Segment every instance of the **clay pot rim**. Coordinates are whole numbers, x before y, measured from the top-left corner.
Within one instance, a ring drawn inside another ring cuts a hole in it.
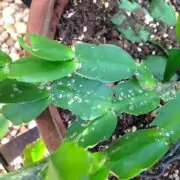
[[[26,38],[28,34],[37,34],[49,37],[49,38],[54,39],[55,34],[57,25],[59,22],[61,16],[69,0],[32,0],[29,16],[27,31]],[[46,145],[47,149],[51,152],[57,149],[59,146],[66,131],[62,118],[61,119],[60,114],[55,106],[51,105],[36,119],[36,120],[38,127],[40,133]]]

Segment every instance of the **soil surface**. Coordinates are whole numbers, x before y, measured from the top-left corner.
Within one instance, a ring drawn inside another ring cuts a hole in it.
[[[56,35],[56,39],[63,43],[71,46],[78,41],[81,41],[96,44],[104,43],[113,44],[119,46],[130,53],[137,61],[143,59],[148,55],[163,54],[163,51],[158,47],[149,42],[145,43],[133,43],[125,39],[124,36],[117,31],[116,30],[110,20],[111,16],[117,12],[118,8],[118,4],[116,0],[70,0],[70,1],[61,19],[57,29]],[[118,118],[118,125],[114,134],[108,141],[101,143],[97,146],[90,150],[95,151],[106,148],[109,143],[114,140],[128,132],[133,132],[139,129],[148,128],[149,123],[153,120],[154,116],[150,113],[146,115],[136,116],[125,114]],[[150,25],[151,33],[152,37],[161,42],[164,46],[168,48],[177,47],[175,28],[173,27],[166,27],[162,24],[158,22],[154,22]],[[180,164],[178,161],[168,166],[166,171],[162,177],[156,178],[149,178],[150,179],[168,180],[169,179],[180,179]],[[75,117],[69,111],[61,109],[60,112],[63,119],[67,127]],[[142,7],[148,7],[150,1],[146,0],[134,0],[140,3]],[[171,0],[177,11],[180,11],[180,0]],[[151,171],[155,172],[159,168],[159,164]],[[143,177],[137,177],[136,179],[145,180],[147,178]],[[111,180],[115,180],[115,177],[110,177]]]

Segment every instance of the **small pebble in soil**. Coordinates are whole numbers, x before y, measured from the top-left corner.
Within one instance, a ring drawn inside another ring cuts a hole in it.
[[[32,120],[34,121],[31,121],[28,125],[28,129],[31,129],[37,126],[36,121]]]
[[[1,140],[1,144],[4,145],[8,143],[9,141],[9,139],[5,137]]]

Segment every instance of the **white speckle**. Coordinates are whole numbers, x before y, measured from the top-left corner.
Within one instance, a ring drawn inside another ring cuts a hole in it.
[[[145,22],[147,25],[154,20],[153,19],[153,18],[147,14],[145,16]]]
[[[163,35],[164,38],[167,38],[168,36],[167,32],[166,34],[165,32]]]
[[[154,51],[152,51],[152,55],[155,55],[157,53]]]
[[[84,26],[83,28],[83,32],[86,32],[87,30],[87,26]]]
[[[132,127],[132,132],[133,132],[137,131],[137,127],[135,126]]]
[[[140,52],[142,52],[142,49],[139,47],[137,47],[137,51]]]
[[[63,96],[64,95],[60,94],[59,93],[58,98],[62,98]]]
[[[131,17],[129,16],[131,16],[131,12],[128,11],[126,12],[127,16]]]
[[[39,51],[39,49],[33,48],[32,50],[35,52]]]
[[[47,86],[46,88],[47,90],[51,90],[51,86]]]
[[[9,141],[9,139],[7,138],[3,138],[1,141],[2,146],[3,145],[8,143]]]
[[[155,38],[155,35],[151,35],[150,37],[151,39]]]
[[[97,108],[100,109],[101,107],[101,105],[98,105]]]
[[[71,105],[74,101],[72,98],[69,102],[68,100],[68,105]]]
[[[14,94],[10,94],[10,97],[14,97]]]
[[[106,9],[109,7],[109,3],[107,2],[105,2],[104,5]]]

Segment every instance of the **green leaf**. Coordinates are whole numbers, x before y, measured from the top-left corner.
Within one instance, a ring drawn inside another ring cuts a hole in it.
[[[178,14],[178,17],[176,26],[176,30],[177,40],[180,48],[180,14]]]
[[[1,138],[8,132],[9,124],[7,119],[1,114],[0,115],[0,138]]]
[[[49,96],[49,92],[45,89],[41,89],[36,86],[35,85],[26,83],[18,82],[14,80],[7,79],[0,82],[0,103],[16,103],[31,102],[39,100]]]
[[[48,178],[46,179],[50,180],[52,179],[55,180],[88,180],[91,164],[90,157],[89,153],[84,149],[76,144],[72,142],[64,142],[56,152],[51,155],[50,160],[49,168],[48,173]]]
[[[1,111],[5,117],[11,121],[14,125],[19,125],[23,123],[27,123],[32,120],[33,120],[43,112],[48,105],[49,103],[49,99],[47,98],[36,101],[25,103],[12,104],[8,104],[4,106],[3,107]]]
[[[11,63],[12,61],[9,55],[8,55],[2,51],[0,49],[0,68],[4,67],[7,63]]]
[[[153,19],[146,10],[147,9],[142,8],[138,3],[126,0],[121,0],[119,5],[119,9],[117,13],[111,18],[112,23],[115,25],[116,29],[126,37],[129,41],[134,42],[148,41],[150,34],[149,29],[147,25],[149,22],[153,21]]]
[[[140,7],[138,3],[134,2],[130,2],[129,0],[121,0],[119,6],[119,7],[123,7],[125,9],[130,12],[134,12],[133,11]]]
[[[154,77],[160,81],[163,81],[164,75],[165,70],[167,62],[167,58],[166,58],[162,56],[148,56],[144,62],[146,65],[150,70]]]
[[[165,81],[169,81],[176,72],[180,66],[180,49],[174,49],[176,48],[172,49],[169,51],[169,55],[165,71],[164,78]]]
[[[161,21],[170,26],[172,26],[176,25],[176,13],[174,8],[168,0],[168,2],[165,0],[152,0],[151,2],[150,0],[149,14],[150,12],[151,16],[157,20]]]
[[[46,180],[43,178],[39,177],[39,173],[47,167],[47,160],[43,160],[43,161],[36,163],[31,166],[27,168],[22,168],[15,171],[11,172],[6,175],[2,175],[2,177],[0,174],[0,180]]]
[[[78,73],[79,74],[85,77],[92,79],[99,80],[105,82],[112,82],[119,81],[119,80],[131,77],[135,72],[136,68],[135,62],[131,56],[131,55],[119,47],[112,45],[105,44],[99,45],[95,45],[84,43],[77,43],[75,47],[76,55],[76,57],[80,65]]]
[[[155,91],[151,90],[152,91],[148,90],[148,91],[141,88],[137,80],[133,79],[130,80],[125,82],[121,82],[115,86],[114,86],[113,90],[115,94],[115,100],[113,104],[113,109],[118,113],[126,112],[130,114],[136,115],[145,114],[153,110],[159,105],[160,101],[160,99],[158,95]]]
[[[24,155],[24,166],[26,167],[34,163],[39,161],[45,157],[46,150],[47,150],[45,145],[42,139],[40,139],[35,142],[31,144],[27,145],[23,153]]]
[[[104,140],[108,139],[113,133],[116,127],[117,123],[117,117],[111,112],[107,112],[106,114],[92,121],[86,121],[79,119],[72,123],[72,124],[68,129],[67,138],[68,140],[72,140],[76,142],[83,147],[86,148],[93,146]]]
[[[154,39],[150,39],[149,42],[158,47],[165,55],[166,56],[168,56],[169,50],[166,46],[165,48],[164,45],[158,40]],[[159,57],[161,57],[160,55]]]
[[[180,103],[180,91],[178,91],[175,99],[171,101],[167,104],[163,106],[158,110],[159,114],[151,124],[153,126],[157,126],[164,131],[166,136],[170,138],[171,142],[171,143],[175,143],[179,142],[180,138],[179,128],[180,126],[180,113],[179,109]]]
[[[109,169],[108,169],[104,167],[102,168],[98,171],[95,173],[91,175],[89,180],[106,180],[108,177],[110,173]]]
[[[7,76],[6,72],[4,68],[0,68],[0,81],[1,81],[7,78]]]
[[[75,115],[79,115],[82,119],[87,120],[92,120],[97,118],[101,116],[106,113],[109,108],[110,108],[112,99],[111,89],[105,84],[101,82],[84,78],[79,76],[72,76],[74,77],[69,77],[61,79],[60,81],[56,81],[53,85],[52,94],[52,100],[55,105],[59,107],[71,110]]]
[[[30,46],[23,40],[24,39],[19,37],[18,40],[21,45],[26,51],[35,56],[46,60],[53,61],[66,61],[71,59],[74,58],[75,54],[70,48],[53,40],[47,39],[49,38],[38,36],[40,35],[30,34],[29,37],[31,45]]]
[[[138,65],[137,70],[136,77],[138,80],[140,84],[143,89],[151,89],[155,88],[157,84],[157,80],[155,79],[153,75],[150,71],[149,68],[147,68],[146,64],[143,62],[142,62]]]
[[[35,82],[52,81],[66,76],[71,73],[75,72],[76,70],[77,63],[75,61],[57,62],[46,61],[35,57],[27,57],[20,59],[21,60],[15,62],[10,65],[10,71],[8,77],[12,79],[15,79],[19,81],[28,82]]]
[[[168,143],[166,137],[160,132],[156,129],[144,129],[146,130],[142,130],[132,133],[130,133],[122,137],[111,144],[107,150],[107,167],[120,177],[120,179],[130,179],[136,176],[146,169],[148,169],[158,161],[168,150]]]
[[[173,100],[176,96],[176,90],[174,86],[175,85],[169,84],[159,84],[156,88],[156,92],[158,93],[160,98],[164,101],[167,102]]]

